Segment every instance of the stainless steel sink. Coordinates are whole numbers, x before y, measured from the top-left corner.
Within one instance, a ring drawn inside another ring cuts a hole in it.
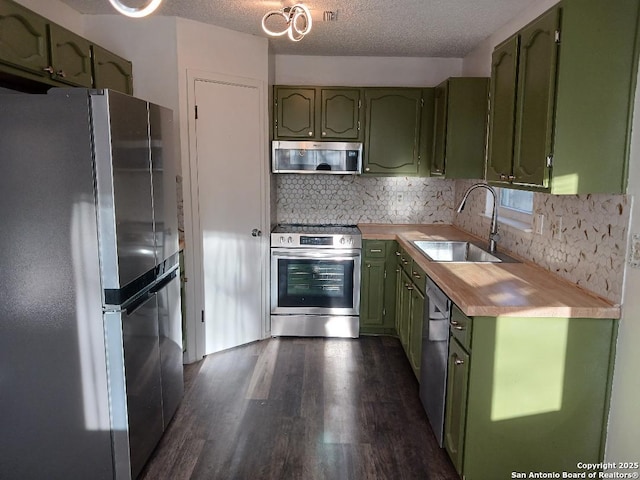
[[[487,263],[496,263],[503,262],[504,260],[486,251],[472,243],[460,241],[413,241],[413,244],[428,258],[433,261],[442,262],[464,262]]]

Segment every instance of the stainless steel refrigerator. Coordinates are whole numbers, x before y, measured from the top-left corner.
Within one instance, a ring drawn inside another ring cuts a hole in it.
[[[178,239],[172,111],[138,99],[107,90],[53,89],[46,95],[0,94],[0,395],[0,474],[3,478],[94,479],[134,479],[140,472],[178,406],[183,393],[181,313],[178,262]]]

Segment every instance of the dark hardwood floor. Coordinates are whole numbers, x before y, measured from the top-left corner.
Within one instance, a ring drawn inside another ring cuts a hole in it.
[[[207,479],[302,479],[306,480],[383,479],[458,480],[457,476],[445,452],[438,447],[418,396],[418,385],[398,340],[390,337],[362,337],[358,339],[285,338],[266,340],[212,355],[200,362],[185,368],[185,396],[172,422],[142,474],[142,479]]]

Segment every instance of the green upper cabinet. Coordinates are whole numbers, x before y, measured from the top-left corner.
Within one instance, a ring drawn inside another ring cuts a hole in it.
[[[55,80],[76,86],[91,87],[93,86],[91,59],[91,43],[87,40],[55,24],[49,24],[52,75]]]
[[[423,117],[429,118],[433,116],[433,89],[401,88],[364,88],[365,106],[365,132],[363,173],[378,175],[383,174],[416,176],[427,174],[429,161],[424,152],[430,147],[431,133],[426,136],[423,130]],[[427,108],[429,113],[425,116],[422,108]]]
[[[489,135],[486,175],[486,179],[493,182],[509,180],[508,176],[512,174],[515,116],[516,85],[517,77],[519,36],[516,35],[497,47],[492,54],[490,99],[491,99]]]
[[[351,140],[356,141],[361,139],[361,88],[316,87],[274,86],[274,138],[279,139],[338,140]]]
[[[450,78],[435,88],[433,151],[430,172],[432,176],[444,176],[448,178],[471,178],[478,179],[483,178],[485,155],[489,78]]]
[[[94,84],[95,88],[106,88],[129,94],[133,94],[132,63],[96,45],[92,45],[93,59],[93,68]]]
[[[0,0],[0,72],[8,74],[7,78],[15,86],[37,85],[46,88],[50,86],[70,86],[108,88],[132,94],[132,66],[130,62],[93,44],[88,40],[44,18],[32,11],[10,0]]]
[[[47,20],[18,4],[5,0],[0,0],[0,58],[1,70],[17,69],[41,77],[49,77],[49,62]]]
[[[288,87],[274,86],[274,98],[275,104],[274,113],[275,117],[274,126],[274,138],[281,139],[285,138],[294,139],[313,139],[317,136],[315,107],[316,107],[316,88]]]
[[[565,0],[519,31],[517,35],[497,47],[492,57],[492,74],[489,148],[486,177],[492,184],[543,191],[555,194],[622,193],[626,191],[629,139],[637,65],[637,43],[636,36],[640,4],[636,2],[623,2],[615,8],[600,0]]]
[[[327,88],[320,88],[320,107],[319,111],[320,119],[320,138],[325,139],[352,140],[357,140],[361,138],[361,121],[360,117],[361,105],[361,89]]]
[[[558,44],[556,40],[559,30],[560,9],[556,7],[544,14],[496,49],[492,57],[492,98],[496,110],[492,112],[489,156],[487,170],[487,179],[497,184],[507,184],[526,185],[544,188],[548,185],[548,174],[547,159],[551,154],[551,149],[556,68]]]

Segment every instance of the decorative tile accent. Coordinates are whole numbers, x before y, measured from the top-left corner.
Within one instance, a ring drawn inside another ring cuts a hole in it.
[[[544,215],[543,234],[530,233],[505,225],[501,225],[498,247],[511,251],[576,284],[616,303],[621,303],[630,207],[628,196],[599,194],[577,195],[554,195],[535,193],[533,203],[534,213]],[[481,215],[485,205],[485,195],[479,191],[470,197],[464,211],[456,215],[453,223],[463,229],[482,238],[488,238],[490,219]],[[477,181],[457,180],[455,191],[456,205],[461,199],[466,189]]]
[[[279,223],[338,223],[345,224],[368,223],[445,223],[450,224],[453,220],[453,205],[454,181],[441,179],[406,177],[375,177],[340,175],[296,175],[278,174],[276,179],[277,187],[277,219]]]

